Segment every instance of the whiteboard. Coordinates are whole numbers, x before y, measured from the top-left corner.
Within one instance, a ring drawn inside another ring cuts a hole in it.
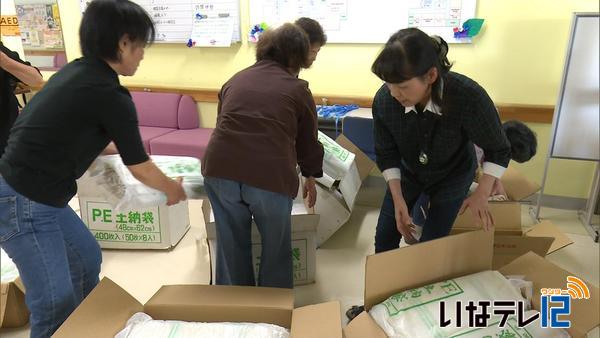
[[[600,73],[599,37],[599,13],[575,13],[573,20],[570,41],[567,52],[561,87],[555,111],[553,124],[554,136],[551,157],[600,161],[600,86],[599,71]]]
[[[255,25],[263,22],[270,26],[278,26],[286,22],[292,22],[301,17],[310,17],[320,22],[328,37],[328,42],[337,43],[385,43],[391,35],[402,28],[417,27],[429,34],[434,34],[442,37],[449,43],[459,43],[470,42],[470,38],[454,39],[453,27],[461,27],[463,22],[475,16],[476,0],[324,0],[249,0],[250,24]]]
[[[241,41],[240,32],[240,19],[239,0],[131,0],[143,7],[154,21],[156,30],[156,41],[168,43],[185,43],[190,39],[195,16],[198,14],[205,15],[210,18],[223,17],[228,16],[233,18],[234,25],[232,38],[232,42],[237,42]],[[89,0],[80,0],[82,14],[91,1]]]

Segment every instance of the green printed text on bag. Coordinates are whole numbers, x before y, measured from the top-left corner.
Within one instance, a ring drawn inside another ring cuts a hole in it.
[[[404,311],[444,299],[446,299],[464,292],[462,288],[453,279],[410,290],[401,292],[390,297],[381,304],[384,305],[388,312],[389,316],[394,316]]]

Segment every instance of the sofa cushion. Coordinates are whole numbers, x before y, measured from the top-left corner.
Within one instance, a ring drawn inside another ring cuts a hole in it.
[[[180,96],[181,97],[178,109],[178,129],[192,129],[200,127],[199,120],[199,114],[197,104],[192,97],[187,95]]]
[[[157,137],[173,132],[178,129],[168,128],[149,127],[143,126],[139,126],[140,134],[145,148],[148,153],[150,153],[150,146],[149,141]]]
[[[211,136],[213,129],[205,128],[199,128],[197,129],[177,130],[150,140],[150,154],[157,155],[188,156],[202,159]]]
[[[135,104],[138,115],[139,126],[170,128],[177,129],[178,127],[178,112],[181,95],[172,93],[144,92],[132,92],[132,98]]]

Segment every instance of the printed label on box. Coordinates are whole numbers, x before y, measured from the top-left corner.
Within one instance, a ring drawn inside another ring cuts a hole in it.
[[[308,269],[307,262],[307,239],[298,239],[296,240],[292,240],[292,259],[293,269],[294,283],[305,281],[307,280]],[[261,244],[252,244],[253,259],[255,268],[255,276],[259,277],[258,276],[260,263],[261,253]]]
[[[86,223],[88,227],[98,241],[115,242],[162,243],[160,216],[159,206],[135,209],[126,209],[115,212],[109,203],[87,201]]]

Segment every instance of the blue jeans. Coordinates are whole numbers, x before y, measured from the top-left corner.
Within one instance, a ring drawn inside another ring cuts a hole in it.
[[[216,275],[216,285],[245,285],[256,286],[252,259],[251,238],[251,226],[253,217],[262,239],[262,245],[258,281],[258,286],[288,288],[293,288],[292,254],[291,243],[291,211],[293,201],[290,196],[264,190],[235,181],[211,177],[205,177],[204,183],[215,216],[217,240]]]
[[[428,218],[415,217],[413,223],[423,226],[420,242],[423,242],[447,236],[450,232],[462,204],[468,192],[469,187],[473,179],[474,173],[470,172],[458,178],[440,183],[436,186],[425,191],[424,187],[409,179],[401,179],[402,192],[409,211],[413,216],[420,216],[421,210],[412,210],[416,205],[423,206]],[[402,237],[396,227],[395,210],[392,197],[388,187],[381,208],[376,230],[375,241],[375,252],[378,253],[398,248]],[[427,209],[427,202],[430,204]]]
[[[62,323],[99,282],[101,259],[101,250],[96,240],[79,217],[70,207],[56,208],[35,202],[14,191],[0,175],[0,246],[15,263],[26,290],[26,303],[30,311],[31,337],[50,337]]]

